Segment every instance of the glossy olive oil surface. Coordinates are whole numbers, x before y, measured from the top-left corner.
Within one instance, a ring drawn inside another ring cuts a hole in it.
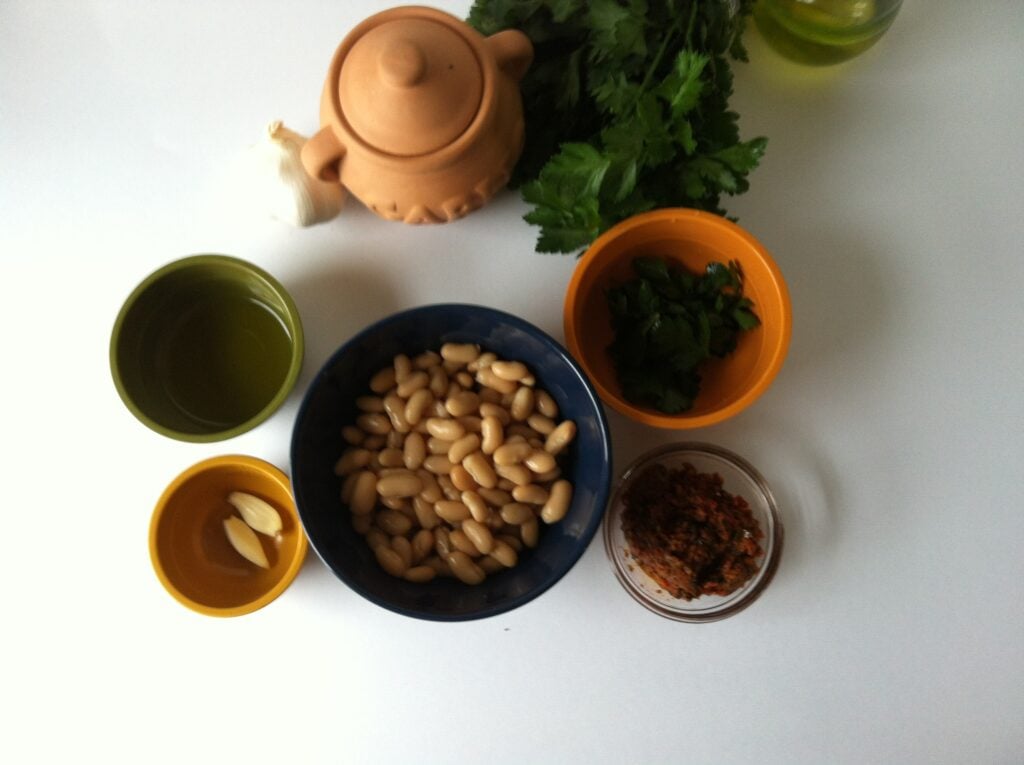
[[[801,63],[820,65],[834,64],[851,58],[870,48],[882,36],[892,23],[901,3],[890,0],[758,0],[754,7],[754,18],[759,30],[766,40],[782,54]]]
[[[247,295],[220,294],[196,302],[178,316],[158,365],[162,367],[166,393],[182,412],[196,421],[218,427],[229,427],[242,423],[259,413],[274,397],[288,373],[292,354],[292,347],[288,331],[277,315],[265,305]]]

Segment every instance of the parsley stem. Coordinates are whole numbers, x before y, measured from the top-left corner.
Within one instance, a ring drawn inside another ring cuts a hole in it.
[[[666,52],[669,44],[680,29],[678,18],[666,32],[651,64],[648,68],[630,107],[629,112],[637,105],[642,95],[646,91]],[[689,46],[696,17],[698,0],[691,2],[690,11],[685,37],[686,44]]]
[[[667,31],[657,52],[642,81],[639,89],[635,97],[631,108],[635,106],[641,96],[646,90],[666,51],[669,43],[679,28],[678,22],[675,22]],[[694,16],[691,13],[691,25]],[[696,5],[692,6],[695,10]]]

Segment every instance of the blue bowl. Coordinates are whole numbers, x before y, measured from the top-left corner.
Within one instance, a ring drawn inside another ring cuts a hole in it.
[[[363,330],[337,350],[315,377],[299,409],[291,444],[292,485],[301,520],[313,549],[344,583],[372,602],[403,615],[438,621],[459,621],[489,617],[512,610],[539,596],[565,575],[583,554],[600,524],[608,498],[611,472],[609,431],[600,401],[584,374],[562,346],[538,328],[510,314],[480,306],[449,304],[419,307],[390,316]],[[338,500],[342,481],[332,473],[334,464],[346,446],[341,435],[342,427],[355,421],[355,397],[367,393],[369,378],[401,352],[413,356],[427,350],[438,350],[444,342],[477,343],[504,358],[525,362],[537,379],[537,386],[548,391],[559,406],[561,418],[574,420],[578,434],[563,463],[563,474],[574,485],[573,501],[564,520],[542,528],[538,547],[523,551],[516,567],[490,576],[480,585],[470,586],[453,579],[439,579],[420,585],[392,577],[382,570],[363,537],[353,530],[348,509]]]

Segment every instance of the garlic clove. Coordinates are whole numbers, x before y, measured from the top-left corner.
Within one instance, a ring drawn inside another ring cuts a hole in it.
[[[274,507],[262,499],[247,493],[233,490],[228,496],[228,501],[239,513],[243,521],[254,530],[267,536],[274,537],[282,531],[282,522],[280,516]]]
[[[250,199],[252,203],[273,217],[299,227],[304,227],[335,218],[343,207],[346,191],[340,184],[324,182],[309,176],[301,162],[301,148],[307,139],[276,120],[267,125],[261,140],[251,148],[247,156],[250,172],[240,180],[244,187],[240,190],[240,196]]]
[[[241,555],[252,563],[264,569],[269,569],[269,561],[255,532],[240,518],[236,516],[232,516],[224,520],[224,528],[228,539],[234,549]]]

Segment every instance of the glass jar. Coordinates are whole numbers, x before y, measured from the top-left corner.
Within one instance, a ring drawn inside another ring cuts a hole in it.
[[[903,0],[758,0],[754,6],[753,15],[759,31],[772,47],[788,58],[805,64],[828,65],[847,60],[870,48],[889,29],[901,6]]]

